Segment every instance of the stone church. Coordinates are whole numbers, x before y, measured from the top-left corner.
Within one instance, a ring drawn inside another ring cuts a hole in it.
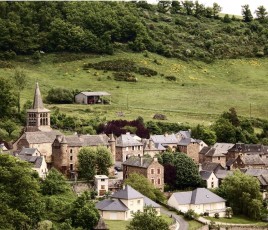
[[[32,108],[27,110],[27,121],[24,133],[23,133],[13,145],[13,151],[20,151],[23,147],[28,148],[36,148],[45,159],[49,167],[54,167],[56,168],[66,175],[70,175],[72,173],[77,171],[77,167],[78,161],[77,156],[81,147],[90,147],[105,146],[111,150],[112,158],[115,161],[115,140],[113,136],[109,137],[105,134],[97,135],[81,135],[75,134],[66,136],[57,130],[53,130],[50,125],[50,111],[44,107],[38,83],[36,83],[33,105]]]

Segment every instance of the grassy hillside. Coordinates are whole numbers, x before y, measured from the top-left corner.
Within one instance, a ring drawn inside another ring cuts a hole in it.
[[[145,120],[150,120],[156,112],[165,114],[169,122],[180,122],[192,124],[200,123],[209,124],[221,113],[231,107],[235,107],[239,115],[250,117],[250,103],[252,117],[267,118],[268,112],[268,76],[267,72],[268,66],[267,59],[220,60],[210,64],[196,61],[184,62],[176,59],[166,58],[155,54],[131,53],[119,52],[112,56],[108,55],[60,54],[62,55],[51,54],[42,56],[40,64],[33,64],[28,57],[21,56],[9,63],[18,68],[23,68],[28,78],[27,88],[22,93],[22,101],[32,100],[34,89],[34,82],[38,81],[44,98],[51,87],[62,87],[72,89],[99,91],[106,91],[112,94],[112,105],[56,105],[61,111],[75,116],[86,117],[105,117],[109,120],[114,119],[134,119],[141,115]],[[133,74],[138,78],[138,82],[131,82],[115,81],[111,71],[105,71],[92,69],[84,70],[83,65],[87,63],[95,63],[106,60],[115,60],[117,59],[127,59],[135,61],[137,65],[152,69],[158,72],[157,76],[147,77]],[[0,68],[0,76],[12,76],[15,68]],[[164,77],[172,75],[178,78],[176,82],[169,81]],[[123,112],[124,117],[119,117],[118,112]],[[55,105],[47,105],[51,110]]]

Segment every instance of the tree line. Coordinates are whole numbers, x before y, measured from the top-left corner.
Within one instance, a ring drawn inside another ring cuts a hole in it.
[[[206,7],[197,1],[159,1],[157,5],[151,5],[144,1],[132,2],[0,2],[0,28],[1,32],[0,45],[0,58],[5,59],[13,58],[18,54],[32,54],[34,60],[39,61],[40,52],[80,52],[112,54],[117,50],[125,50],[139,52],[146,50],[168,57],[176,57],[184,60],[193,59],[212,61],[216,58],[228,58],[262,56],[268,54],[267,31],[267,11],[263,5],[256,9],[256,19],[254,19],[248,5],[242,6],[243,20],[226,15],[222,18],[218,15],[221,11],[221,6],[215,2],[212,7]]]

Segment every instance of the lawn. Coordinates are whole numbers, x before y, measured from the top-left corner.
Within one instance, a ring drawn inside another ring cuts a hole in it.
[[[43,98],[45,97],[49,89],[53,87],[62,87],[73,89],[99,91],[106,91],[112,94],[112,105],[106,105],[47,105],[51,110],[56,106],[62,111],[75,116],[91,118],[96,117],[110,119],[135,119],[141,115],[146,121],[151,120],[155,113],[161,113],[167,116],[167,122],[179,122],[193,124],[201,123],[207,125],[214,121],[217,116],[231,107],[235,107],[239,115],[250,116],[250,104],[252,117],[267,118],[268,112],[268,79],[267,74],[268,64],[267,59],[252,59],[220,60],[210,64],[196,61],[184,62],[177,59],[167,58],[151,53],[146,57],[141,53],[128,53],[120,52],[112,56],[108,55],[84,55],[84,59],[68,62],[59,62],[61,56],[54,54],[42,56],[41,64],[32,64],[27,57],[22,56],[16,61],[10,61],[15,68],[23,68],[28,77],[28,84],[21,96],[23,102],[33,99],[35,81],[39,82]],[[112,72],[92,69],[86,70],[82,68],[84,63],[97,62],[106,60],[126,58],[135,61],[138,66],[152,69],[158,72],[157,76],[147,77],[135,74],[139,82],[125,82],[113,80]],[[2,68],[0,72],[0,76],[11,77],[14,73],[14,69]],[[164,76],[174,76],[178,79],[174,82],[166,80]],[[118,116],[118,112],[123,112],[124,117]],[[158,59],[158,64],[153,61]]]
[[[202,227],[204,225],[198,222],[199,221],[192,220],[190,221],[189,222],[188,220],[189,228],[188,230],[196,230]]]
[[[212,221],[217,222],[227,223],[236,224],[247,224],[258,225],[263,226],[268,225],[266,222],[256,221],[248,218],[244,216],[233,216],[231,219],[227,218],[220,218],[216,219],[218,218],[208,217],[203,217],[205,218]]]
[[[105,222],[108,226],[110,230],[125,230],[130,221],[126,221],[112,220],[105,220]],[[173,224],[173,219],[166,215],[162,214],[161,216],[169,225]]]

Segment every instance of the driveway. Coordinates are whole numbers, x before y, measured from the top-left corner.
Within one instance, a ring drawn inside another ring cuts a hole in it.
[[[165,208],[161,206],[161,213],[165,214],[169,216],[171,216],[172,215],[176,220],[179,224],[179,226],[178,230],[188,230],[189,224],[188,226],[188,222],[184,220],[181,216],[177,215],[176,212],[170,211]]]

